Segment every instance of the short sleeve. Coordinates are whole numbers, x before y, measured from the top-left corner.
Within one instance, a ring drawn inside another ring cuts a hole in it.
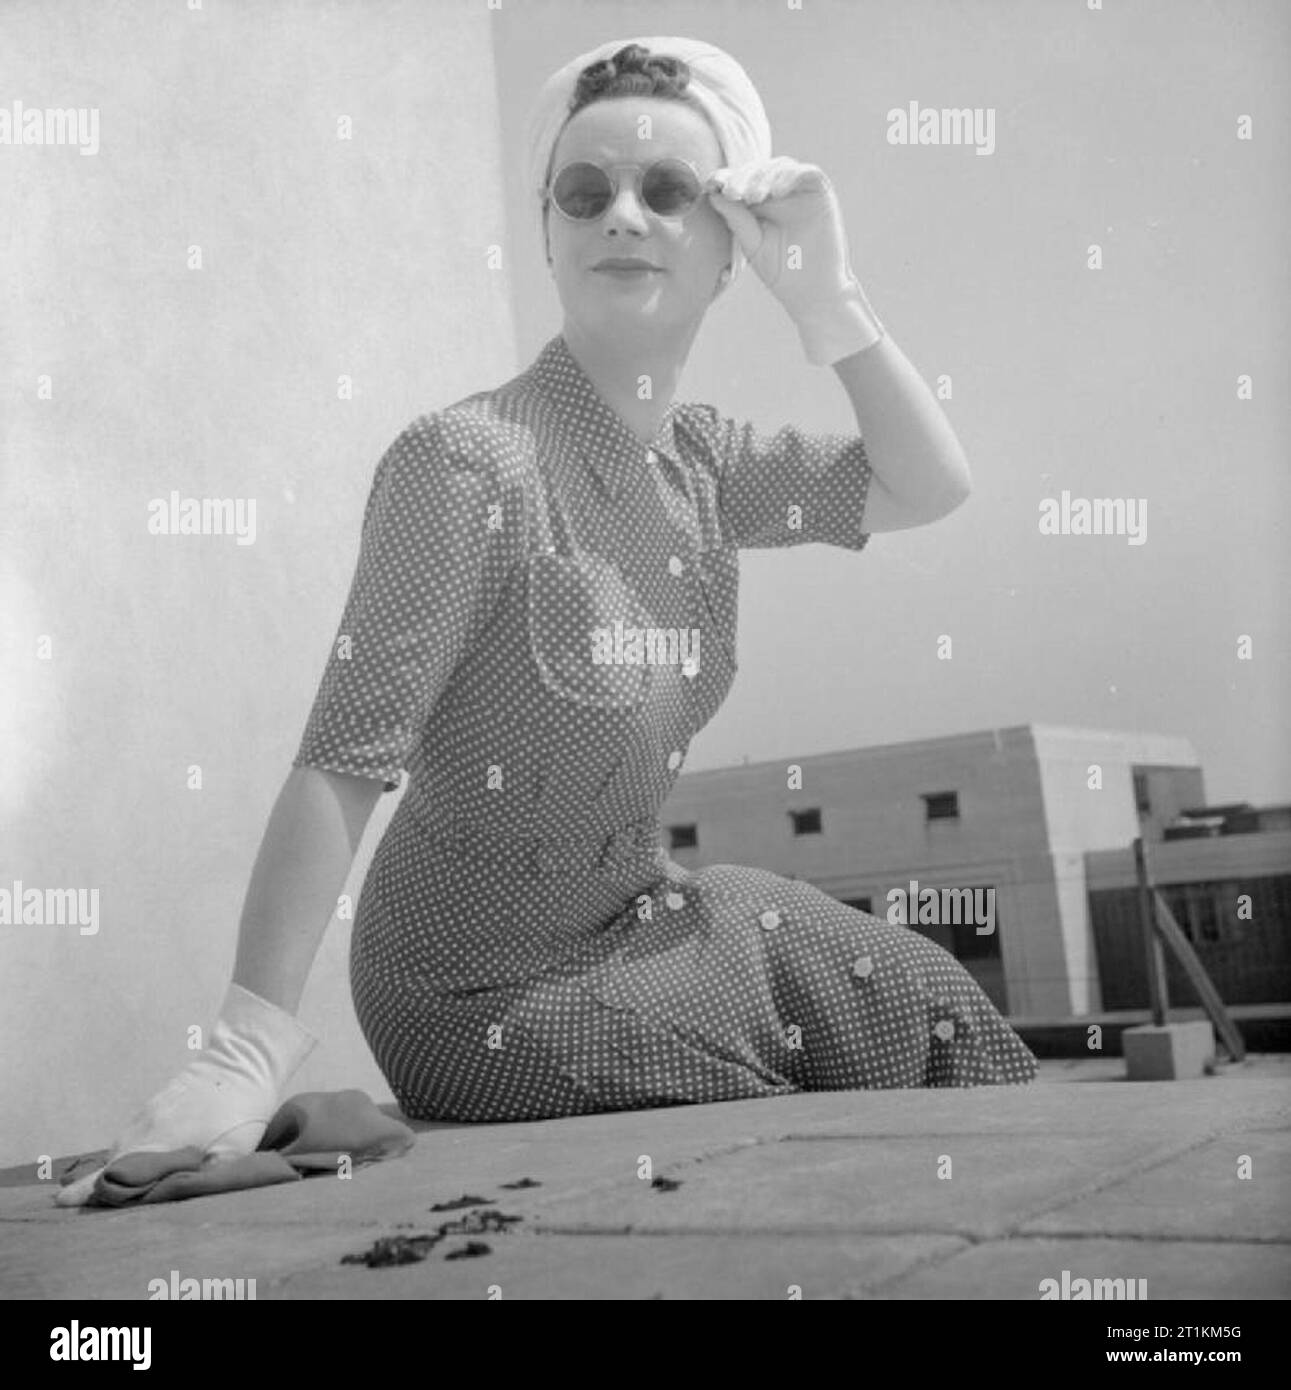
[[[769,434],[748,423],[721,417],[712,406],[689,406],[688,425],[714,483],[717,514],[724,545],[742,548],[771,548],[820,542],[860,551],[871,538],[864,529],[865,509],[872,472],[861,435],[808,432],[788,424]]]
[[[383,779],[386,791],[395,789],[412,745],[462,657],[487,624],[523,546],[523,505],[517,488],[503,485],[500,469],[474,428],[447,427],[440,415],[421,416],[398,437],[378,463],[363,519],[358,560],[335,640],[293,764]]]

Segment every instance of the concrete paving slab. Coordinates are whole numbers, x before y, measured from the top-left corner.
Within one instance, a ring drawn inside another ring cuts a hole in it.
[[[969,1246],[939,1261],[930,1262],[870,1293],[873,1298],[898,1299],[1040,1300],[1040,1281],[1051,1278],[1061,1281],[1064,1268],[1073,1278],[1146,1278],[1148,1303],[1170,1300],[1283,1300],[1291,1296],[1291,1245],[1230,1242],[1148,1241],[1108,1239],[1060,1240],[1016,1238]],[[1226,1316],[1218,1312],[1206,1320],[1223,1324]]]
[[[1163,1161],[1173,1150],[1151,1135],[981,1135],[961,1131],[917,1138],[821,1136],[772,1142],[702,1161],[668,1166],[666,1176],[683,1184],[675,1191],[661,1192],[630,1175],[608,1188],[542,1204],[539,1220],[544,1229],[630,1229],[641,1232],[720,1230],[772,1231],[943,1232],[983,1238],[1004,1233],[1043,1207],[1105,1180],[1108,1173]]]
[[[331,1263],[362,1242],[365,1233],[320,1228],[294,1228],[281,1240],[273,1230],[229,1223],[184,1224],[145,1219],[143,1210],[106,1214],[92,1224],[75,1218],[58,1228],[0,1227],[0,1296],[6,1299],[148,1299],[151,1280],[168,1280],[173,1269],[179,1278],[257,1279],[257,1298],[269,1279]]]
[[[1022,1225],[1022,1232],[1075,1235],[1100,1232],[1129,1236],[1157,1236],[1291,1242],[1291,1132],[1247,1131],[1211,1141],[1102,1191],[1062,1206]]]
[[[944,1258],[961,1248],[962,1242],[944,1236],[882,1237],[687,1236],[658,1238],[631,1236],[510,1235],[480,1238],[491,1247],[489,1255],[448,1261],[444,1255],[467,1244],[462,1236],[434,1248],[423,1263],[392,1268],[326,1267],[257,1287],[259,1299],[532,1299],[790,1299],[796,1286],[802,1299],[837,1297],[837,1290],[885,1284],[921,1261]]]

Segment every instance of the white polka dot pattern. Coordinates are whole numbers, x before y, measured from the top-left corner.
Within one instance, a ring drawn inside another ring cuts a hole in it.
[[[666,855],[657,818],[693,737],[720,707],[735,675],[739,548],[824,542],[861,550],[869,468],[859,436],[809,434],[788,425],[769,436],[696,404],[673,404],[649,448],[609,409],[558,335],[525,374],[413,422],[379,462],[364,517],[359,557],[339,631],[293,765],[311,766],[409,785],[370,865],[353,931],[350,972],[360,1025],[402,1108],[413,1118],[501,1121],[827,1089],[1026,1082],[1035,1060],[956,959],[920,934],[845,906],[812,886],[753,868],[719,864],[692,873]],[[654,628],[642,652],[626,633]]]

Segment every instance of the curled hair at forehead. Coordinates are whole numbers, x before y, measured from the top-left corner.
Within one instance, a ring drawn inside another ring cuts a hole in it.
[[[590,63],[580,74],[568,108],[571,116],[595,101],[622,96],[640,96],[682,100],[692,104],[694,100],[685,93],[691,77],[689,66],[681,59],[652,52],[641,44],[627,44],[610,57]]]
[[[547,238],[550,208],[550,183],[562,132],[572,118],[593,103],[609,99],[648,100],[655,97],[675,101],[697,111],[717,137],[722,164],[733,167],[772,158],[772,134],[763,104],[748,74],[732,56],[710,42],[682,36],[653,35],[611,40],[571,59],[548,78],[541,90],[528,126],[526,173]],[[732,235],[732,273],[736,275],[746,260]]]

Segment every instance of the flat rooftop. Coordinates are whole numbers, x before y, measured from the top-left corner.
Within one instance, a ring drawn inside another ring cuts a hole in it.
[[[121,1211],[60,1209],[32,1165],[0,1171],[0,1298],[145,1299],[155,1278],[255,1278],[257,1299],[484,1299],[496,1285],[505,1299],[786,1299],[795,1284],[806,1299],[1038,1299],[1040,1280],[1059,1277],[1146,1278],[1149,1299],[1285,1299],[1291,1295],[1291,1056],[1256,1055],[1200,1081],[1129,1083],[1120,1058],[1042,1062],[1040,1080],[1028,1087],[833,1092],[505,1125],[418,1125],[418,1142],[406,1156],[357,1170],[348,1182],[328,1175],[282,1186]],[[435,1235],[445,1222],[461,1222],[410,1264],[341,1263],[387,1237]],[[1252,1178],[1238,1178],[1240,1156],[1250,1157]]]

